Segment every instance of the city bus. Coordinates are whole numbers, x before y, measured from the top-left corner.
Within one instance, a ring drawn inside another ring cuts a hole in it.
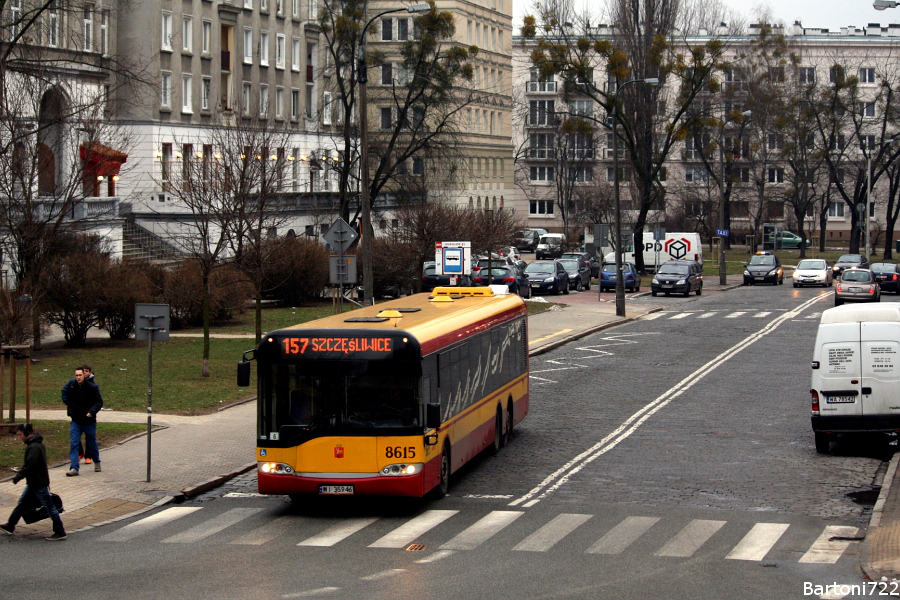
[[[308,495],[380,495],[442,498],[448,491],[450,475],[482,451],[498,452],[529,411],[528,353],[526,307],[521,298],[498,287],[438,287],[430,294],[417,294],[268,333],[255,350],[247,351],[238,366],[238,385],[250,385],[250,361],[256,359],[258,396],[257,443],[258,491],[264,494],[286,494],[296,501]]]

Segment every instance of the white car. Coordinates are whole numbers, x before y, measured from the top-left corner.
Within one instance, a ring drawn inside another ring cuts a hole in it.
[[[833,272],[831,267],[825,259],[805,259],[800,261],[793,273],[793,287],[797,288],[806,285],[811,285],[832,286],[833,278]]]

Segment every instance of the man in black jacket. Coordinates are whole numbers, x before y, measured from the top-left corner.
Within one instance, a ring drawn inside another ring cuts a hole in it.
[[[26,479],[26,486],[6,524],[0,524],[0,530],[8,534],[12,534],[20,518],[27,508],[31,494],[36,496],[49,515],[53,524],[53,534],[45,539],[52,541],[64,540],[67,536],[61,519],[52,499],[49,488],[49,475],[46,459],[46,452],[41,435],[34,432],[32,424],[28,423],[17,425],[17,437],[26,444],[24,465],[17,473],[13,479],[13,484],[17,483],[22,479]]]
[[[65,475],[70,476],[79,476],[79,449],[81,437],[83,433],[85,437],[87,455],[93,458],[95,472],[101,472],[101,467],[96,439],[97,413],[102,409],[103,403],[98,386],[85,378],[83,367],[77,367],[74,372],[74,382],[70,381],[62,388],[62,398],[67,407],[67,414],[71,417],[70,430],[70,469]]]

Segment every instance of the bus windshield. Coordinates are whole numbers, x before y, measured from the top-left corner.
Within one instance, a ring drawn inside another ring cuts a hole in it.
[[[282,442],[301,437],[306,439],[338,433],[352,435],[419,433],[423,430],[418,388],[419,377],[413,373],[405,373],[403,367],[392,361],[304,361],[296,363],[270,365],[263,387],[264,407],[268,407],[261,416],[262,435],[277,431]]]

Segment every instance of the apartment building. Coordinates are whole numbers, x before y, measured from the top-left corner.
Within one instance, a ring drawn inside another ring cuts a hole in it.
[[[702,32],[684,39],[685,45],[700,46],[712,39],[720,39],[727,47],[726,58],[735,68],[715,75],[722,83],[721,91],[700,93],[690,109],[723,125],[688,135],[669,152],[660,182],[667,192],[659,214],[650,213],[649,221],[682,227],[705,220],[707,227],[717,221],[719,190],[716,176],[724,166],[733,187],[730,203],[732,239],[742,244],[758,222],[772,223],[796,231],[799,226],[785,195],[798,186],[797,168],[782,151],[787,141],[772,121],[759,115],[743,120],[733,118],[752,104],[750,74],[799,96],[816,85],[820,91],[838,80],[856,79],[856,106],[832,119],[835,128],[830,135],[822,129],[793,145],[828,154],[837,166],[835,175],[827,175],[827,165],[820,164],[815,177],[810,176],[807,185],[817,199],[804,218],[803,229],[814,238],[820,235],[820,214],[827,214],[826,242],[848,241],[851,233],[850,208],[836,190],[837,177],[853,193],[855,182],[864,180],[868,156],[877,156],[884,125],[885,139],[900,131],[900,123],[884,112],[885,84],[896,90],[900,83],[896,67],[900,52],[900,25],[849,27],[836,31],[808,28],[797,23],[789,27],[774,26],[771,33],[785,37],[789,60],[758,61],[752,66],[746,61],[759,37],[760,25],[752,25],[741,35]],[[539,80],[528,59],[534,42],[515,37],[513,55],[513,76],[518,106],[513,138],[517,150],[517,175],[520,186],[513,201],[516,210],[526,215],[529,225],[562,232],[560,181],[577,189],[576,197],[611,197],[614,179],[612,141],[605,110],[576,92],[563,98],[561,82],[555,79]],[[597,125],[591,139],[560,141],[559,125],[568,115],[587,114]],[[620,144],[620,199],[626,228],[636,219],[628,161]],[[868,219],[874,232],[885,224],[887,176],[875,182]],[[677,85],[670,77],[660,95],[659,122],[665,124],[676,104]],[[612,39],[615,31],[602,25],[593,32],[594,37]],[[601,65],[594,71],[594,80],[611,87]],[[727,166],[718,162],[719,142],[725,150]],[[798,110],[804,111],[804,101],[797,101]],[[567,148],[565,157],[559,154],[561,147]]]

